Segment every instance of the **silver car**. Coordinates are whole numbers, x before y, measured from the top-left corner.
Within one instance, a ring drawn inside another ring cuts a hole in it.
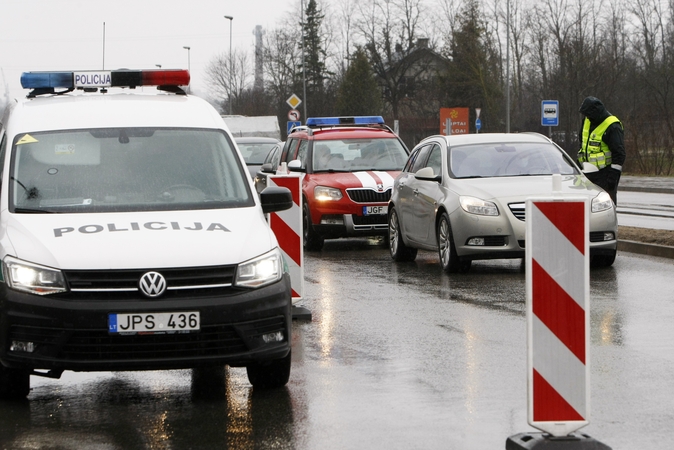
[[[525,203],[527,198],[535,196],[551,196],[553,191],[553,174],[561,174],[561,195],[586,196],[591,200],[590,235],[590,257],[592,266],[610,266],[615,260],[617,244],[617,219],[615,207],[609,195],[586,178],[572,159],[547,137],[536,133],[503,134],[494,133],[427,137],[414,148],[402,172],[395,180],[388,211],[390,254],[395,261],[410,261],[416,259],[417,249],[438,251],[442,268],[448,273],[469,271],[472,260],[514,258],[523,258],[525,254]]]

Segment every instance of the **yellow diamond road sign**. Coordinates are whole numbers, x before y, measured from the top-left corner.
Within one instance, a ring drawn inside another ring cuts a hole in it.
[[[297,95],[293,94],[292,95],[286,102],[293,109],[297,108],[298,105],[302,102],[300,98]]]

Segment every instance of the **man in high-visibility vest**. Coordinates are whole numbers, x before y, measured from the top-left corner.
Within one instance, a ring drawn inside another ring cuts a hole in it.
[[[585,161],[595,166],[599,170],[592,172],[584,172],[588,179],[608,192],[614,203],[617,203],[617,189],[626,155],[624,144],[624,133],[622,124],[618,118],[610,113],[598,98],[590,96],[584,99],[579,111],[584,117],[583,124],[579,133],[581,147],[578,153],[578,161],[581,166]]]

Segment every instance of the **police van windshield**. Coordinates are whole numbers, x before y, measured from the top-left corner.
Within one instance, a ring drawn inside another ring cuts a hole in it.
[[[242,167],[226,134],[218,130],[161,128],[115,128],[111,129],[92,129],[20,134],[14,143],[10,179],[10,211],[19,213],[82,212],[118,212],[123,211],[233,208],[254,205],[254,201]]]

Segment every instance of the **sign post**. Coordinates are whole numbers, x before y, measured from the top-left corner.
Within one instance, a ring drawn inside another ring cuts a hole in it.
[[[476,114],[476,122],[475,120],[476,134],[477,134],[481,128],[481,121],[480,116],[481,108],[475,108]]]
[[[541,104],[541,126],[549,126],[549,137],[552,137],[551,126],[559,126],[559,102],[556,100],[543,100]]]
[[[440,130],[442,135],[469,134],[469,108],[440,108]]]
[[[294,93],[285,101],[292,109],[288,112],[287,131],[286,135],[290,133],[291,129],[301,125],[300,116],[300,112],[296,109],[303,101]]]

